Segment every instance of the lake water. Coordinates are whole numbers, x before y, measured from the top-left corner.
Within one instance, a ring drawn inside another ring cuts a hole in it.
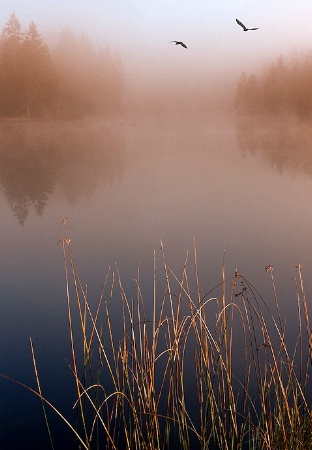
[[[99,297],[108,268],[117,263],[126,291],[135,292],[134,279],[140,264],[142,286],[148,293],[153,283],[153,252],[161,262],[160,238],[174,269],[181,272],[187,250],[192,251],[195,236],[201,290],[206,293],[221,281],[222,262],[224,257],[226,277],[233,278],[236,269],[250,281],[274,308],[274,299],[270,278],[264,269],[269,264],[273,266],[283,316],[287,315],[287,329],[290,335],[297,332],[298,323],[292,323],[292,312],[296,310],[296,294],[293,279],[296,264],[302,264],[308,298],[311,292],[312,254],[310,247],[312,216],[312,134],[308,124],[297,125],[288,119],[260,123],[256,121],[238,121],[232,116],[220,116],[216,114],[204,117],[126,118],[109,122],[94,120],[55,123],[13,122],[0,124],[1,237],[0,372],[36,388],[29,341],[30,336],[34,344],[39,373],[44,393],[61,411],[70,416],[75,388],[68,365],[70,351],[62,245],[56,244],[65,235],[61,220],[67,216],[66,226],[76,264],[82,282],[88,284],[88,298]],[[33,394],[3,378],[0,382],[0,448],[41,450],[50,447],[40,402]],[[50,420],[57,450],[70,449],[71,435],[53,413]]]

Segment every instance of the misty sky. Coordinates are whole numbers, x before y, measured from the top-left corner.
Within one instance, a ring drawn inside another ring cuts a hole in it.
[[[77,32],[84,32],[97,42],[117,50],[122,58],[133,63],[133,73],[140,73],[143,68],[151,73],[172,73],[171,67],[177,67],[173,75],[178,76],[181,71],[195,78],[200,76],[204,79],[208,77],[219,76],[233,70],[237,73],[254,71],[265,62],[275,60],[280,54],[287,55],[294,49],[298,51],[312,49],[312,1],[308,0],[163,0],[0,0],[1,10],[0,24],[1,28],[14,10],[24,29],[32,19],[37,25],[41,34],[54,32],[67,26]],[[257,31],[244,32],[235,22],[236,17],[250,27],[260,27]],[[182,40],[189,46],[188,50],[168,43],[172,40]]]

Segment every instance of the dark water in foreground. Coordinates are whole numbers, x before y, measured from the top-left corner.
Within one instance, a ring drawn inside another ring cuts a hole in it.
[[[111,123],[92,120],[76,123],[7,123],[0,126],[1,237],[0,372],[36,388],[28,337],[33,339],[43,392],[65,415],[71,416],[75,388],[68,365],[70,354],[62,248],[57,243],[63,235],[62,218],[67,217],[67,228],[72,241],[71,246],[82,282],[88,284],[89,298],[98,298],[109,266],[117,263],[125,288],[132,294],[138,263],[142,269],[141,281],[147,293],[152,289],[153,251],[161,261],[160,238],[164,243],[165,251],[171,258],[172,267],[182,270],[185,252],[193,247],[193,240],[196,235],[200,284],[203,292],[207,292],[220,282],[224,247],[226,276],[232,277],[237,268],[273,306],[273,295],[269,278],[264,269],[268,264],[273,265],[282,312],[287,315],[287,325],[290,336],[296,333],[298,323],[292,323],[292,313],[296,311],[296,297],[293,279],[296,264],[302,263],[307,294],[311,294],[312,257],[310,246],[312,215],[311,199],[312,189],[312,134],[307,123],[298,130],[295,123],[279,121],[273,124],[237,123],[230,117],[213,116],[194,120],[169,118],[165,120],[125,119]],[[39,400],[24,389],[6,380],[0,380],[0,448],[42,450],[50,447]],[[56,449],[69,449],[70,435],[59,419],[49,413]]]

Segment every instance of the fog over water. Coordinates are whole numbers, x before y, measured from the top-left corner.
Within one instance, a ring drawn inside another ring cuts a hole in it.
[[[309,246],[312,217],[310,202],[312,187],[311,131],[312,97],[309,93],[312,80],[310,20],[312,16],[312,3],[301,1],[254,2],[239,0],[219,2],[204,1],[100,0],[54,1],[2,0],[1,5],[0,31],[14,11],[24,31],[33,20],[49,51],[57,85],[51,85],[51,102],[48,109],[36,90],[22,98],[20,113],[2,114],[0,125],[1,284],[0,327],[0,372],[36,388],[28,337],[33,338],[44,394],[74,422],[75,387],[68,364],[71,360],[61,239],[65,236],[61,220],[67,216],[66,231],[82,283],[87,289],[91,307],[95,308],[108,270],[119,272],[129,298],[135,298],[139,268],[148,321],[152,313],[154,251],[158,281],[162,273],[162,239],[171,269],[181,274],[187,250],[193,262],[194,237],[196,241],[201,295],[211,291],[220,298],[221,269],[224,260],[228,290],[238,270],[257,287],[269,305],[275,308],[271,279],[264,269],[269,264],[274,267],[282,314],[287,316],[286,336],[293,340],[299,325],[291,320],[296,313],[295,265],[301,263],[307,279],[306,294],[311,295],[312,258]],[[40,401],[27,391],[5,380],[0,380],[0,447],[10,450],[50,448]],[[49,417],[56,450],[69,450],[79,448],[59,419],[50,411]],[[111,312],[118,327],[121,312],[116,295]],[[235,22],[236,18],[260,30],[244,32]],[[184,41],[188,48],[173,44],[172,40]],[[32,107],[38,99],[38,109]]]
[[[308,50],[310,44],[309,21],[312,6],[304,1],[295,4],[287,1],[265,2],[260,4],[243,1],[223,2],[217,5],[213,2],[195,1],[190,6],[188,1],[155,2],[151,1],[119,1],[112,4],[108,1],[72,2],[50,1],[36,2],[10,0],[1,2],[2,10],[0,26],[4,25],[10,14],[14,11],[25,28],[33,19],[42,35],[52,39],[54,33],[67,26],[76,33],[85,33],[97,44],[118,52],[123,62],[128,82],[137,92],[142,88],[157,87],[157,81],[172,88],[176,87],[188,91],[204,85],[209,93],[222,82],[223,88],[234,82],[242,71],[253,72],[270,60],[274,60],[281,54],[287,54],[294,49]],[[236,17],[248,26],[260,28],[255,32],[244,32],[235,22]],[[181,40],[187,42],[188,51],[168,43],[172,40]]]
[[[66,146],[59,137],[64,136],[64,124],[40,126],[40,131],[30,123],[25,134],[21,133],[16,148],[11,145],[1,152],[2,220],[1,270],[2,276],[0,329],[1,371],[35,388],[28,336],[33,338],[44,394],[69,418],[74,419],[71,408],[75,400],[73,380],[66,361],[71,361],[66,308],[66,297],[61,246],[56,244],[64,233],[60,220],[66,216],[72,250],[82,283],[87,284],[90,305],[95,308],[109,267],[117,264],[127,296],[135,298],[137,269],[139,264],[142,291],[146,304],[146,316],[150,318],[153,278],[153,253],[155,249],[159,284],[157,292],[161,295],[162,277],[160,239],[162,239],[171,268],[180,275],[187,250],[192,254],[193,240],[196,235],[200,285],[202,293],[208,292],[220,283],[224,246],[226,274],[229,286],[237,267],[256,287],[274,309],[274,299],[269,276],[264,269],[269,263],[274,267],[282,314],[287,316],[287,337],[296,336],[298,323],[288,318],[296,315],[296,297],[294,284],[295,264],[302,263],[308,279],[312,268],[311,254],[308,245],[312,212],[307,206],[306,197],[312,191],[311,165],[305,155],[305,143],[296,148],[296,158],[277,143],[287,136],[286,130],[275,129],[271,135],[267,130],[264,139],[256,124],[234,126],[232,118],[222,118],[219,113],[190,124],[189,117],[140,118],[133,123],[126,120],[107,122],[88,121],[67,123]],[[40,402],[19,387],[2,380],[1,439],[17,449],[23,441],[25,448],[41,448],[49,445]],[[68,448],[72,440],[58,419],[50,413],[49,418],[56,449]],[[111,314],[118,330],[121,313],[118,295],[114,300]],[[306,291],[309,296],[312,288],[307,280]],[[46,142],[46,152],[42,153],[42,142]],[[212,294],[219,296],[221,290],[215,289]],[[33,426],[40,430],[34,435]],[[30,158],[25,160],[25,151]]]

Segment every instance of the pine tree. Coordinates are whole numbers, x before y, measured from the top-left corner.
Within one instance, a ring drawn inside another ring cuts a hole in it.
[[[52,109],[56,99],[56,81],[54,75],[52,61],[48,47],[44,44],[40,35],[34,22],[31,22],[25,34],[22,31],[21,25],[14,12],[12,13],[2,32],[0,43],[0,115],[8,117],[11,116],[38,116]]]
[[[9,116],[21,114],[25,108],[25,101],[23,89],[22,60],[22,49],[23,35],[21,25],[16,16],[15,13],[12,13],[2,32],[0,43],[0,114],[3,115]]]
[[[44,44],[40,35],[34,22],[31,23],[26,31],[22,47],[23,49],[23,69],[26,106],[28,116],[37,116],[41,115],[45,112],[50,111],[56,100],[56,82],[53,69],[52,60],[48,47]]]

